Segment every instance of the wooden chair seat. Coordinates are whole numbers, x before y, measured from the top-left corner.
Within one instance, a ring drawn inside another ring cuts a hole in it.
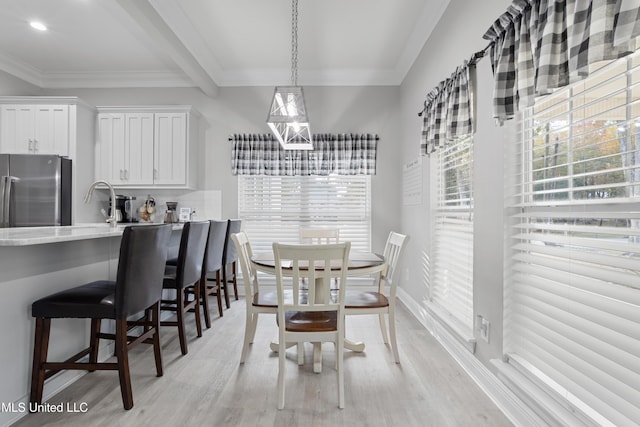
[[[345,308],[381,308],[389,306],[389,300],[385,295],[375,291],[356,292],[347,290],[345,298]]]
[[[277,293],[276,291],[259,291],[254,294],[252,304],[253,306],[260,307],[277,309],[278,304]],[[293,295],[291,290],[286,290],[284,296],[286,302],[290,302],[293,300],[292,295]],[[306,302],[307,298],[307,290],[300,290],[300,297],[301,301]]]
[[[289,332],[320,332],[335,331],[338,326],[336,311],[321,311],[317,312],[285,312],[285,329]]]

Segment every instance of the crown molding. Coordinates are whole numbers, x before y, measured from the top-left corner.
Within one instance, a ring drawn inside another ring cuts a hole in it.
[[[396,86],[400,84],[403,77],[395,70],[353,69],[309,70],[299,69],[298,84],[302,86]],[[247,86],[271,86],[290,83],[290,69],[250,69],[248,70],[231,70],[225,71],[218,83],[222,87]]]
[[[42,72],[38,69],[15,59],[15,58],[0,53],[0,69],[26,82],[39,87],[43,87]]]
[[[181,71],[138,71],[124,72],[101,71],[97,72],[60,72],[44,74],[41,79],[43,87],[50,88],[128,88],[139,87],[143,88],[152,87],[194,87],[196,86],[192,80]]]

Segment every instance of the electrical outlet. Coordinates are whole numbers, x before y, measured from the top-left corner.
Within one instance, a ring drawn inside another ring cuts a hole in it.
[[[481,315],[477,315],[476,322],[476,328],[479,332],[482,339],[488,343],[489,342],[490,332],[490,322],[482,316]]]

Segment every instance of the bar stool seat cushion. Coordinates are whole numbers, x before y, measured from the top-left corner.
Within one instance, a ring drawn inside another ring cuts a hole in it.
[[[98,319],[103,318],[116,319],[115,302],[115,281],[100,280],[56,293],[35,301],[32,305],[32,314],[34,317],[49,318],[94,318]]]

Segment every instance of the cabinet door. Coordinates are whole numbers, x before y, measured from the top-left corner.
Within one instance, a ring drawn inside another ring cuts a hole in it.
[[[34,153],[34,107],[29,105],[2,105],[0,109],[0,152],[4,153],[23,154]]]
[[[126,147],[125,146],[125,119],[124,114],[112,113],[102,113],[98,115],[98,136],[96,146],[96,180],[106,180],[113,184],[122,184],[126,183],[124,176]]]
[[[126,166],[124,176],[127,184],[133,185],[146,184],[153,184],[153,172],[154,132],[154,117],[153,113],[126,113],[125,133],[126,147]]]
[[[154,184],[159,185],[185,185],[187,181],[186,171],[187,151],[187,117],[186,113],[155,113],[154,176]]]
[[[34,107],[34,117],[35,125],[33,143],[33,152],[39,154],[55,154],[65,156],[69,154],[69,109],[67,105],[38,105]]]

